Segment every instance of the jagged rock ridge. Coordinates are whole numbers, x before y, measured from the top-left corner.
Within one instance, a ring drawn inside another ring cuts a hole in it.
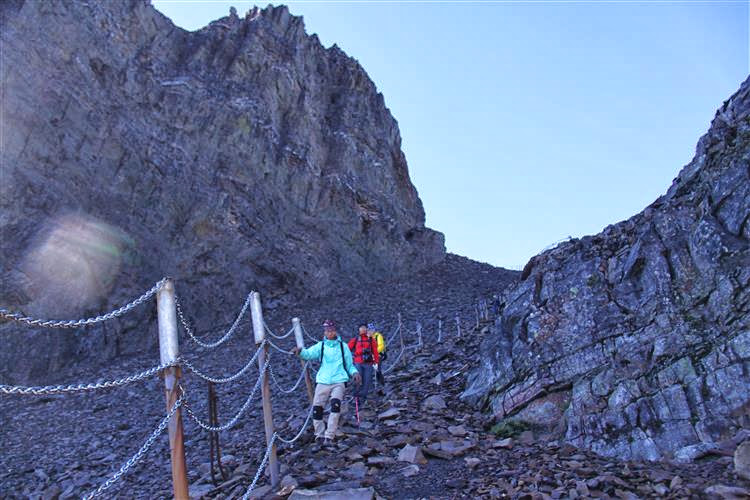
[[[424,209],[410,180],[397,125],[362,66],[335,46],[326,50],[284,6],[255,9],[242,19],[234,13],[194,33],[179,29],[144,0],[113,2],[41,2],[17,0],[0,4],[3,127],[0,172],[2,305],[37,315],[70,316],[107,310],[138,295],[166,274],[178,279],[178,292],[194,305],[199,328],[230,321],[216,312],[222,302],[258,288],[271,306],[275,297],[317,295],[368,277],[394,276],[439,262],[445,255],[443,235],[424,227]],[[99,234],[104,223],[116,231],[121,270],[99,284],[107,290],[93,303],[80,294],[67,309],[52,296],[37,298],[23,259],[48,221],[83,216],[95,219],[75,226]],[[95,352],[103,358],[140,350],[153,339],[152,309],[129,314],[113,328],[95,327],[85,336],[46,334],[15,336],[0,356],[0,376],[19,381],[57,371],[72,359]],[[16,358],[27,359],[32,349],[40,355],[21,366]]]
[[[499,419],[516,418],[555,428],[571,443],[606,455],[637,459],[696,456],[705,448],[750,424],[750,80],[746,80],[737,92],[719,109],[708,133],[700,139],[694,159],[680,173],[666,194],[633,218],[607,228],[600,234],[566,242],[530,260],[522,274],[522,282],[505,296],[504,310],[484,344],[481,364],[470,377],[463,398],[487,406]]]

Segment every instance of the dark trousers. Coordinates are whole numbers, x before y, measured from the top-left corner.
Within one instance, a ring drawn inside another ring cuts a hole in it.
[[[354,397],[359,399],[360,406],[366,399],[372,385],[373,372],[374,370],[371,364],[354,364],[360,374],[362,379],[361,385],[354,390],[353,395]]]
[[[384,363],[387,359],[387,352],[383,352],[379,354],[379,361],[377,373],[376,377],[378,383],[381,387],[385,385],[384,372]]]

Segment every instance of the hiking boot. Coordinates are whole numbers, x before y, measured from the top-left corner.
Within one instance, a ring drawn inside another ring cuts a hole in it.
[[[332,449],[334,450],[338,448],[338,446],[334,440],[329,438],[325,438],[323,443],[323,447],[326,449]]]

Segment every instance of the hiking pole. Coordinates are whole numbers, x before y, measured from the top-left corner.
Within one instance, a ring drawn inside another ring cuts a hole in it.
[[[359,409],[358,402],[358,397],[355,397],[355,413],[357,421],[357,424],[359,427],[360,423]]]

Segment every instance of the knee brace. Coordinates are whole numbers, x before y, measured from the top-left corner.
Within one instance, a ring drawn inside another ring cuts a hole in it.
[[[341,407],[341,400],[337,398],[332,398],[331,401],[331,412],[334,413],[340,413]]]
[[[313,406],[313,419],[316,420],[322,420],[323,418],[323,407],[321,406],[315,405],[317,406]]]

